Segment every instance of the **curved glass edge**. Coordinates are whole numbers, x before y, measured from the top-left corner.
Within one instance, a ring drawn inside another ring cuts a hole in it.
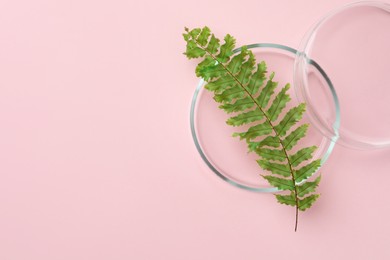
[[[336,90],[327,75],[325,79],[330,82],[328,82],[334,101],[337,119],[331,128],[319,118],[321,118],[311,105],[309,99],[305,90],[308,86],[307,71],[307,64],[314,65],[317,69],[321,69],[321,74],[326,75],[318,64],[309,58],[307,54],[310,50],[317,31],[325,22],[335,15],[351,8],[358,7],[373,7],[381,9],[390,13],[390,4],[388,3],[377,1],[361,1],[345,5],[330,12],[323,17],[306,33],[301,42],[297,51],[294,66],[294,84],[298,91],[298,101],[308,103],[308,114],[310,121],[312,121],[316,128],[322,132],[329,139],[345,147],[362,150],[388,148],[390,147],[390,142],[366,142],[350,137],[344,135],[340,135],[340,105]]]
[[[313,124],[323,135],[329,139],[334,143],[338,142],[340,136],[339,131],[341,119],[340,112],[340,103],[335,89],[333,84],[328,76],[318,63],[313,60],[309,59],[305,54],[301,52],[296,52],[296,58],[294,68],[294,86],[296,89],[296,94],[299,102],[303,102],[307,104],[308,109],[307,114],[309,117],[309,119]],[[299,77],[301,70],[304,69],[302,64],[309,64],[315,67],[321,74],[323,76],[329,87],[330,92],[331,92],[335,108],[335,120],[332,127],[330,131],[327,126],[320,118],[313,108],[310,100],[304,87],[308,86],[307,77]]]
[[[205,154],[202,149],[198,139],[195,127],[195,110],[198,96],[201,89],[205,82],[202,78],[196,88],[191,102],[190,115],[190,125],[192,137],[197,150],[205,164],[220,178],[226,182],[236,187],[249,191],[263,193],[275,193],[281,191],[274,187],[254,187],[242,184],[230,179],[218,171],[207,158]],[[295,55],[299,54],[297,50],[287,46],[278,44],[270,43],[259,43],[255,44],[246,45],[247,49],[260,48],[273,48],[287,51]],[[332,139],[326,139],[328,148],[324,155],[322,156],[321,161],[321,166],[326,162],[333,150],[335,145],[336,137]],[[317,68],[321,74],[326,80],[330,87],[333,88],[333,86],[329,78],[326,74],[324,70],[314,61],[309,61]],[[242,47],[240,47],[233,50],[233,54],[234,53],[240,52]],[[339,110],[337,110],[336,121],[339,120]],[[335,123],[336,128],[339,124]],[[317,172],[312,175],[315,175],[318,171]]]

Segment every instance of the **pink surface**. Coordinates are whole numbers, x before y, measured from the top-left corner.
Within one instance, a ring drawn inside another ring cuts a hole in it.
[[[322,171],[321,198],[313,208],[301,215],[298,233],[293,232],[294,210],[276,203],[272,195],[257,194],[236,189],[217,178],[202,162],[194,148],[189,129],[189,105],[197,80],[193,74],[195,62],[188,62],[182,54],[185,46],[181,36],[184,26],[192,27],[208,25],[220,36],[228,32],[237,37],[239,44],[258,42],[274,42],[297,47],[306,30],[323,14],[347,1],[253,1],[130,1],[12,1],[2,0],[0,6],[0,260],[115,259],[390,259],[390,207],[388,190],[390,179],[390,151],[360,152],[337,147]]]

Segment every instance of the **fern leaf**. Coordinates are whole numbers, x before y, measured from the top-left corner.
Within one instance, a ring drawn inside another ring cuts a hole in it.
[[[246,132],[240,133],[234,133],[233,136],[239,136],[241,140],[242,139],[247,139],[249,140],[254,139],[257,137],[266,135],[272,133],[272,128],[269,124],[265,123],[261,124],[260,124],[250,127]]]
[[[218,107],[224,110],[228,113],[243,111],[251,108],[255,106],[251,98],[247,97],[245,98],[237,100],[235,103],[230,103],[224,104]]]
[[[248,148],[250,152],[255,151],[255,150],[264,146],[272,147],[277,148],[280,146],[280,142],[278,138],[279,137],[271,136],[267,136],[267,137],[262,140],[263,141],[256,142],[248,140],[247,139],[248,147]]]
[[[286,135],[287,131],[301,119],[305,110],[306,105],[302,103],[296,107],[293,108],[288,111],[285,116],[277,126],[275,127],[277,132],[278,132],[279,136],[283,136]]]
[[[203,57],[206,53],[207,52],[203,49],[197,46],[195,42],[189,42],[187,46],[187,49],[185,53],[186,56],[191,59],[192,58],[196,58]]]
[[[308,128],[309,127],[308,124],[303,124],[305,125],[302,125],[293,131],[287,136],[282,140],[283,144],[285,147],[287,151],[291,150],[297,143],[299,140],[305,136]]]
[[[238,85],[237,84],[233,78],[227,77],[221,77],[217,79],[206,84],[205,87],[208,90],[212,91],[216,93],[221,93],[222,91],[222,90],[226,89],[227,86],[232,87],[236,85]]]
[[[312,146],[310,147],[306,147],[301,149],[294,154],[290,156],[290,161],[292,166],[295,167],[299,165],[299,164],[312,158],[314,152],[317,148],[316,146]]]
[[[196,72],[197,76],[204,78],[206,81],[226,75],[226,71],[224,67],[220,64],[218,62],[218,64],[206,66],[204,66],[197,68]]]
[[[214,99],[216,102],[221,103],[228,103],[235,99],[244,97],[245,93],[245,91],[241,88],[238,86],[236,85],[232,87],[227,89],[220,94],[215,94]]]
[[[262,158],[275,161],[279,161],[282,162],[287,160],[287,159],[283,150],[281,149],[272,149],[264,148],[260,148],[256,150],[256,153],[262,157]]]
[[[253,53],[244,46],[238,54],[234,55],[235,39],[231,35],[227,34],[222,45],[220,40],[212,33],[208,27],[191,29],[186,28],[183,37],[187,44],[185,54],[188,59],[203,58],[196,68],[196,75],[203,78],[206,82],[205,88],[213,92],[215,101],[222,104],[218,106],[227,113],[237,113],[225,122],[233,126],[248,126],[247,130],[232,135],[246,140],[250,152],[254,152],[260,157],[257,161],[260,167],[270,174],[262,176],[272,185],[280,190],[290,190],[290,195],[275,195],[278,203],[294,206],[296,210],[296,229],[298,218],[298,210],[304,211],[316,201],[319,196],[315,191],[320,181],[320,177],[310,182],[303,182],[317,171],[321,164],[321,159],[307,162],[312,159],[316,146],[302,148],[293,154],[288,154],[306,134],[308,128],[308,124],[297,125],[305,111],[305,104],[300,104],[283,113],[291,99],[288,93],[290,85],[286,84],[281,90],[277,91],[278,82],[273,80],[275,75],[273,72],[267,77],[267,67],[265,62],[257,63]],[[301,164],[305,165],[297,168]]]
[[[260,142],[259,143],[259,147],[266,146],[277,148],[280,146],[280,139],[279,141],[278,137],[274,136],[267,136],[265,139]]]
[[[224,38],[224,44],[220,47],[220,51],[218,55],[216,57],[217,61],[221,63],[225,63],[225,62],[229,61],[229,60],[233,53],[233,48],[234,50],[236,41],[231,35],[227,34]]]
[[[257,149],[259,148],[257,147],[261,147],[260,144],[262,142],[257,142],[249,140],[247,140],[248,148],[249,151],[247,152],[253,152]]]
[[[271,121],[275,121],[278,117],[282,111],[286,106],[287,102],[288,102],[291,100],[290,96],[286,93],[290,87],[290,86],[288,83],[279,93],[274,100],[271,106],[268,110],[267,112],[268,116]]]
[[[220,46],[219,42],[221,41],[215,37],[214,34],[212,34],[209,42],[206,48],[206,51],[211,54],[216,54]]]
[[[308,181],[301,185],[297,187],[297,193],[298,197],[303,197],[308,194],[314,192],[316,188],[317,188],[319,183],[321,179],[321,175],[314,180],[315,181],[309,182]]]
[[[298,206],[299,210],[304,211],[310,207],[311,207],[314,202],[319,198],[319,194],[313,194],[309,196],[308,196],[301,200],[300,201]]]
[[[234,117],[229,118],[226,122],[229,125],[235,126],[239,126],[253,122],[262,120],[264,118],[264,114],[260,112],[262,111],[256,110],[251,110],[253,111],[244,112]]]
[[[200,28],[195,28],[190,31],[189,30],[188,28],[185,28],[185,31],[187,31],[189,35],[193,38],[196,38],[200,33],[202,29]],[[204,28],[206,28],[205,26]]]
[[[257,161],[260,166],[260,167],[273,173],[274,174],[280,175],[284,177],[288,177],[291,175],[291,171],[290,170],[289,165],[285,164],[274,163],[267,160],[261,159]]]
[[[203,48],[208,42],[208,40],[211,34],[210,29],[208,27],[204,27],[199,34],[198,39],[197,37],[197,41]]]
[[[242,64],[242,66],[237,76],[237,80],[241,83],[241,85],[245,87],[249,83],[250,79],[251,74],[252,76],[252,71],[254,70],[256,61],[252,52],[248,52],[248,58],[246,62]],[[245,88],[246,91],[249,91],[247,90],[249,89]]]
[[[278,195],[280,194],[275,195],[276,198],[279,203],[292,206],[296,206],[296,199],[294,193],[289,194],[291,195]]]
[[[201,72],[199,71],[203,68],[214,66],[215,62],[215,61],[212,57],[208,56],[206,56],[202,62],[200,62],[196,68],[196,75],[200,77],[201,77]]]
[[[246,56],[247,56],[247,49],[245,48],[243,48],[241,52],[233,57],[229,63],[228,62],[227,68],[231,73],[235,75],[236,74],[240,71],[241,67],[242,66]]]
[[[321,161],[319,158],[318,160],[312,161],[312,162],[296,171],[295,176],[295,181],[298,183],[303,181],[310,177],[314,173],[315,173],[317,169],[321,166]]]
[[[265,72],[266,74],[267,67],[264,61],[258,64],[257,65],[257,69],[255,73],[251,76],[250,81],[247,87],[251,95],[255,95],[263,84],[266,79]]]
[[[281,190],[287,190],[294,191],[295,187],[295,185],[293,181],[288,179],[285,179],[268,175],[267,176],[263,176],[271,185]]]
[[[269,76],[269,80],[268,80],[266,85],[263,90],[261,90],[260,94],[257,99],[259,105],[262,109],[266,108],[271,97],[278,84],[277,82],[272,81],[273,78],[275,74],[273,73]]]

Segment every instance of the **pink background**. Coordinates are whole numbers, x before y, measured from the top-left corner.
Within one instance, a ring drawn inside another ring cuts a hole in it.
[[[228,32],[237,37],[239,44],[258,42],[274,42],[297,47],[306,30],[326,12],[347,2],[341,0],[313,1],[213,1],[207,0],[191,1],[97,1],[1,0],[0,5],[0,260],[116,259],[390,259],[389,151],[362,152],[337,147],[322,171],[321,199],[312,209],[301,215],[299,232],[293,233],[294,209],[276,204],[272,196],[242,191],[221,181],[203,164],[194,147],[189,130],[189,105],[197,80],[194,75],[195,62],[188,62],[182,54],[185,46],[181,36],[184,26],[192,27],[208,25],[220,36]]]

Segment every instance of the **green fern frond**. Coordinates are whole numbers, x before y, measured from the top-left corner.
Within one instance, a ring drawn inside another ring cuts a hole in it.
[[[265,61],[257,63],[253,53],[244,46],[238,54],[234,55],[234,51],[236,40],[230,34],[226,35],[222,45],[220,40],[212,33],[208,27],[191,29],[186,28],[183,37],[187,44],[185,54],[188,59],[197,58],[202,58],[195,71],[197,76],[203,78],[206,82],[205,88],[214,92],[214,99],[226,113],[236,113],[225,122],[233,126],[251,125],[246,131],[232,135],[246,140],[250,152],[255,152],[260,158],[257,162],[262,169],[266,170],[269,174],[261,176],[273,186],[282,191],[289,191],[288,195],[276,194],[276,198],[279,203],[296,207],[296,217],[295,230],[297,229],[298,217],[298,210],[303,211],[312,206],[319,196],[315,192],[320,180],[320,176],[313,181],[307,181],[318,169],[321,165],[321,160],[308,161],[312,159],[316,146],[302,148],[293,153],[290,152],[306,134],[308,128],[307,124],[297,126],[305,111],[306,107],[303,103],[296,106],[283,113],[291,99],[288,93],[290,85],[285,85],[281,90],[277,91],[278,82],[273,80],[275,74],[266,75],[267,67]]]

